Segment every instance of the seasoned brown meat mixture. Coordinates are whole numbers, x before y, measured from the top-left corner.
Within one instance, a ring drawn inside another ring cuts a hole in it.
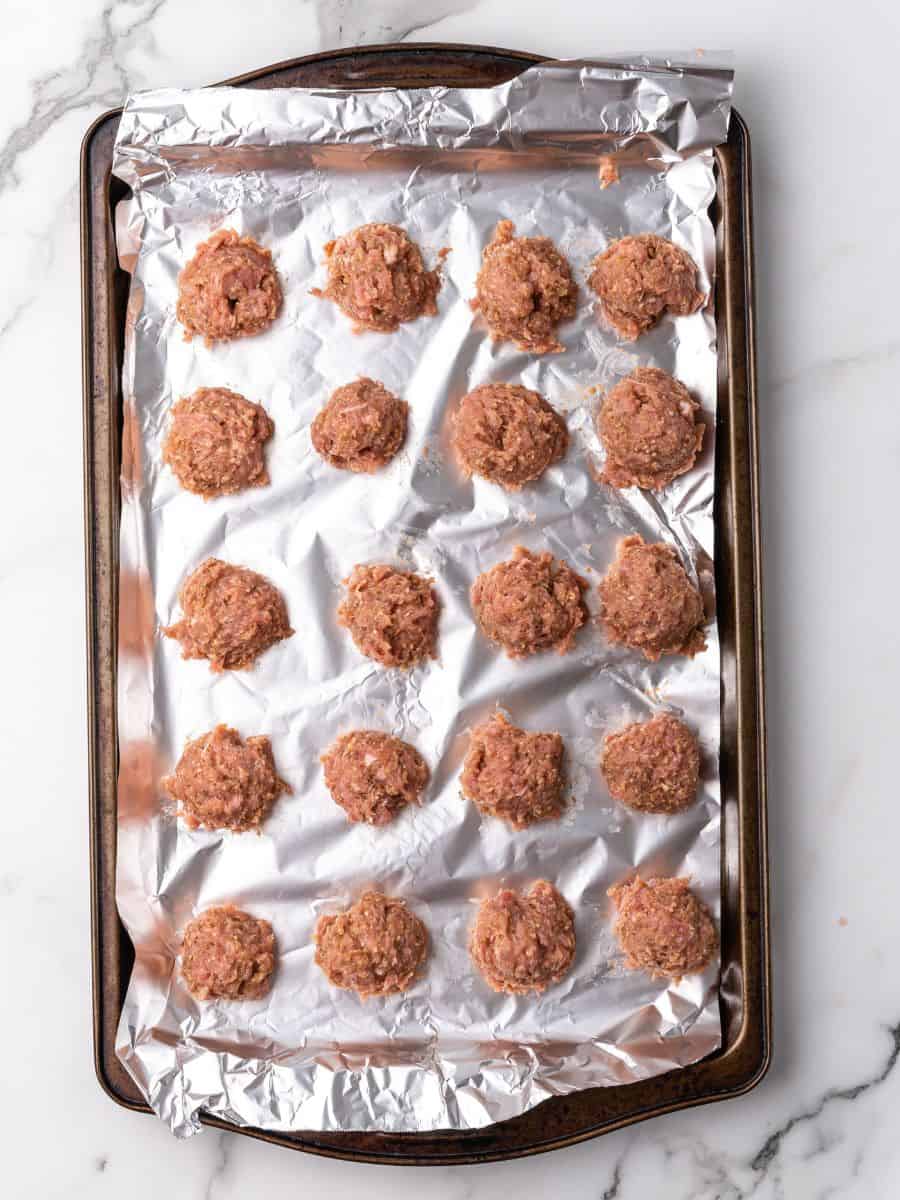
[[[387,565],[357,565],[346,581],[347,593],[337,612],[338,623],[349,631],[355,644],[361,653],[387,667],[410,667],[421,661],[436,657],[437,630],[440,605],[436,592],[428,579],[411,572],[396,569]]]
[[[699,783],[700,755],[697,737],[682,721],[667,713],[660,713],[648,721],[629,725],[620,731],[605,737],[601,759],[601,769],[611,795],[616,799],[636,810],[655,813],[673,813],[681,811],[695,802]]]
[[[707,646],[701,628],[705,620],[702,597],[689,579],[674,550],[662,543],[648,544],[637,534],[619,541],[616,557],[599,586],[602,624],[609,640],[641,651],[648,660],[655,661],[665,654],[682,654],[692,657]]]
[[[276,943],[271,925],[265,920],[256,918],[232,905],[224,905],[207,909],[189,922],[184,931],[181,950],[181,972],[188,989],[196,999],[248,1000],[262,998],[269,990],[276,963]]]
[[[492,239],[483,252],[482,266],[477,278],[475,308],[481,312],[494,339],[512,341],[519,349],[536,353],[560,352],[563,348],[557,336],[557,324],[573,317],[576,311],[577,289],[568,262],[547,237],[514,237],[515,227],[511,221],[503,220],[498,223]]]
[[[464,397],[452,419],[452,433],[455,450],[463,470],[468,474],[477,474],[510,490],[518,490],[527,482],[538,479],[546,469],[564,456],[568,445],[568,434],[565,421],[538,393],[517,385],[499,383],[480,385]]]
[[[495,566],[477,578],[471,589],[471,600],[478,623],[487,637],[504,648],[510,658],[522,658],[542,650],[553,648],[561,654],[571,649],[578,629],[585,624],[588,614],[582,595],[588,584],[565,563],[555,559],[548,551],[537,555],[518,545],[510,559]]]
[[[621,337],[632,341],[650,329],[666,311],[676,316],[690,315],[700,308],[705,298],[697,289],[697,266],[685,251],[668,240],[652,234],[622,237],[593,261],[589,284],[599,298],[603,315]]]
[[[560,734],[543,732],[530,733],[513,725],[499,712],[472,731],[461,779],[463,793],[485,814],[503,819],[518,830],[537,822],[558,817],[564,809],[564,745]]]
[[[202,336],[208,345],[260,333],[273,322],[281,307],[282,290],[270,253],[250,237],[240,237],[233,229],[220,231],[199,246],[194,256],[180,273],[177,317],[184,327],[186,341],[197,335]]]
[[[574,917],[570,906],[554,886],[545,880],[539,880],[526,895],[505,889],[481,904],[471,936],[470,947],[472,958],[488,984],[495,991],[511,994],[542,992],[549,986],[560,981],[572,965],[576,949]]]
[[[256,658],[279,641],[292,635],[284,600],[275,587],[264,577],[248,569],[211,558],[204,561],[188,578],[180,591],[180,600],[184,615],[181,621],[163,629],[164,635],[181,641],[183,658],[208,658],[212,671],[250,667]]]
[[[439,270],[426,271],[420,249],[400,227],[390,224],[373,223],[361,226],[326,245],[328,284],[324,291],[314,290],[313,294],[333,301],[354,323],[354,331],[393,332],[402,324],[437,312],[436,297],[441,285]]]
[[[190,828],[228,829],[238,832],[259,829],[279,795],[290,792],[290,787],[277,775],[270,742],[264,735],[243,739],[236,730],[221,723],[211,731],[187,743],[173,774],[161,780],[163,789],[180,807],[178,811]]]
[[[163,444],[163,460],[169,465],[183,488],[206,499],[239,492],[247,488],[267,485],[269,481],[263,448],[274,431],[274,425],[262,407],[225,388],[202,388],[173,405],[170,429]]]
[[[363,473],[374,473],[392,460],[404,443],[407,431],[408,405],[390,392],[380,383],[368,378],[361,378],[335,390],[325,406],[314,419],[311,430],[312,443],[317,452],[333,467]]]
[[[621,181],[616,159],[613,155],[601,156],[598,165],[598,178],[601,189],[605,189]]]
[[[344,913],[321,917],[317,924],[315,936],[316,947],[315,960],[334,986],[355,991],[362,998],[389,995],[407,990],[421,969],[428,950],[428,933],[422,921],[409,910],[403,900],[387,897],[375,891],[368,891]]]
[[[336,803],[345,810],[350,821],[381,825],[391,822],[406,805],[420,803],[421,794],[429,781],[429,768],[416,750],[404,741],[385,733],[368,730],[358,730],[341,736],[322,757],[326,785]]]
[[[677,981],[683,976],[703,971],[716,952],[718,938],[709,909],[691,892],[688,878],[655,878],[645,881],[638,877],[608,889],[618,911],[613,929],[625,954],[627,968],[647,970],[652,977],[669,977]]]
[[[693,466],[703,441],[705,426],[696,416],[700,407],[682,384],[660,369],[640,366],[629,376],[619,382],[604,398],[598,416],[598,432],[607,453],[603,481],[617,488],[636,486],[649,489],[662,489]]]

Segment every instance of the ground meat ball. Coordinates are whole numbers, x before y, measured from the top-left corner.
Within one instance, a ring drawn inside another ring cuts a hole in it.
[[[181,641],[183,658],[208,658],[212,671],[250,667],[255,659],[274,644],[292,635],[284,601],[277,589],[264,577],[251,570],[209,558],[190,575],[181,589],[180,600],[184,615],[181,621],[163,629],[164,635]]]
[[[461,779],[463,792],[484,814],[504,819],[516,829],[523,829],[535,822],[558,817],[564,809],[563,741],[559,733],[529,733],[513,725],[499,712],[472,731]]]
[[[264,456],[264,445],[274,432],[274,425],[262,407],[225,388],[202,388],[173,405],[170,429],[163,445],[163,458],[185,489],[206,499],[239,492],[246,488],[263,486],[270,483]]]
[[[572,965],[576,948],[574,918],[571,908],[555,887],[545,880],[539,880],[525,896],[506,888],[481,904],[471,936],[470,947],[472,958],[488,984],[495,991],[511,994],[526,994],[532,991],[542,992],[549,986],[560,981]]]
[[[162,786],[168,795],[180,805],[180,814],[191,828],[228,829],[238,832],[259,828],[280,794],[290,792],[289,786],[277,776],[270,741],[266,736],[249,737],[245,742],[236,730],[221,724],[201,737],[188,742],[172,776],[162,779]]]
[[[338,609],[338,623],[348,630],[361,653],[387,667],[410,667],[423,660],[436,657],[437,626],[440,606],[436,593],[429,580],[417,574],[379,564],[356,566],[345,583],[348,593]]]
[[[421,794],[429,781],[429,770],[424,760],[414,748],[398,738],[377,731],[361,730],[341,736],[322,758],[326,785],[336,803],[344,809],[351,821],[382,825],[391,822],[406,805],[419,803]]]
[[[700,407],[683,385],[665,372],[656,368],[640,367],[616,385],[603,400],[598,417],[598,432],[607,453],[603,481],[618,488],[634,486],[651,489],[663,488],[692,467],[703,441],[705,425],[695,419]]]
[[[459,460],[466,474],[476,474],[511,490],[518,490],[527,482],[538,479],[548,467],[563,457],[568,447],[568,433],[564,420],[538,393],[520,386],[500,383],[480,385],[464,397],[452,419],[453,442]]]
[[[410,239],[404,230],[395,225],[374,223],[358,227],[326,246],[328,284],[324,291],[314,290],[313,294],[333,301],[354,323],[354,331],[367,330],[382,332],[394,332],[401,323],[410,322],[423,315],[435,315],[437,311],[436,299],[441,283],[439,271],[426,272],[419,247]]]
[[[374,473],[392,460],[404,443],[407,431],[408,405],[390,392],[380,383],[368,378],[361,378],[336,390],[312,423],[311,436],[314,448],[333,467],[363,473]]]
[[[473,304],[482,314],[494,339],[512,341],[519,349],[536,353],[558,352],[563,349],[556,332],[558,324],[573,317],[576,309],[577,289],[568,263],[548,237],[514,237],[514,224],[508,220],[498,222],[492,241],[485,248],[476,286],[477,297]]]
[[[428,933],[422,921],[410,911],[403,900],[387,897],[375,891],[368,891],[344,913],[323,917],[318,921],[315,937],[316,946],[315,961],[334,986],[355,991],[362,998],[403,992],[410,986],[423,964],[428,949]]]
[[[181,952],[181,971],[187,987],[195,998],[201,1000],[219,999],[240,1000],[259,999],[268,992],[276,962],[276,942],[271,925],[265,920],[256,918],[232,905],[225,905],[207,909],[189,922],[184,931]]]
[[[618,542],[616,557],[599,586],[602,624],[610,641],[641,650],[648,660],[655,661],[665,654],[683,654],[691,657],[705,648],[706,643],[700,627],[705,619],[702,597],[691,582],[674,551],[663,543],[646,544],[640,536],[633,535]]]
[[[697,269],[692,258],[683,250],[666,239],[650,234],[622,237],[593,261],[589,284],[600,299],[602,313],[622,338],[634,340],[653,326],[667,310],[675,316],[691,315],[704,303],[704,296],[696,289]]]
[[[582,595],[588,584],[565,563],[555,559],[548,551],[537,555],[517,545],[510,560],[498,564],[477,578],[471,589],[471,600],[478,623],[487,637],[503,647],[510,658],[522,658],[542,650],[553,648],[561,654],[571,649],[577,631],[588,618]]]
[[[632,724],[605,738],[601,758],[601,769],[611,795],[633,809],[655,813],[675,813],[689,807],[696,798],[699,780],[700,756],[697,738],[683,722],[668,713],[662,713],[645,722]]]
[[[221,230],[199,246],[194,256],[180,274],[177,316],[185,328],[185,340],[197,335],[203,336],[207,344],[256,334],[266,329],[275,319],[282,304],[282,290],[270,253],[250,237],[241,237],[233,230]]]
[[[688,878],[655,878],[645,881],[638,877],[608,889],[618,911],[613,929],[625,954],[627,968],[647,970],[653,976],[671,977],[676,981],[685,975],[701,972],[711,960],[719,943],[714,924],[708,908],[691,892]]]

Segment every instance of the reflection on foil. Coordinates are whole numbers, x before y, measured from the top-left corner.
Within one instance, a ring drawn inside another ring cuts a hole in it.
[[[119,823],[151,820],[160,802],[160,785],[161,773],[157,749],[151,740],[126,742],[120,745],[117,810]]]
[[[127,655],[146,657],[151,654],[155,633],[155,615],[152,585],[148,572],[123,569],[119,577],[118,636],[118,652],[120,657]]]
[[[588,605],[596,613],[596,585],[624,533],[675,546],[690,571],[698,570],[712,610],[716,334],[712,308],[686,319],[667,319],[636,343],[623,344],[600,324],[585,285],[592,257],[623,233],[654,232],[672,238],[701,265],[700,287],[711,291],[714,257],[712,147],[726,138],[731,71],[704,58],[542,65],[495,89],[340,92],[217,88],[136,95],[126,104],[114,172],[134,190],[117,215],[120,257],[134,269],[123,378],[130,399],[120,561],[124,595],[135,580],[152,580],[151,613],[137,583],[119,661],[119,725],[124,765],[118,855],[118,907],[138,951],[117,1042],[119,1055],[155,1110],[179,1137],[197,1130],[201,1110],[269,1130],[471,1129],[517,1115],[551,1096],[597,1085],[626,1084],[697,1060],[720,1045],[717,967],[670,985],[624,969],[612,937],[607,887],[638,869],[683,875],[719,914],[719,644],[714,620],[702,656],[650,664],[622,647],[608,646],[595,622],[581,631],[573,652],[511,662],[474,628],[468,587],[481,572],[522,546],[552,551],[590,581]],[[676,374],[700,401],[710,432],[695,468],[658,495],[601,487],[593,477],[603,455],[593,429],[598,396],[640,363]],[[181,661],[178,645],[155,635],[144,652],[148,616],[154,630],[178,615],[177,591],[186,573],[211,554],[263,573],[284,595],[298,635],[266,652],[254,670],[211,676],[206,663]],[[560,327],[565,352],[539,358],[491,342],[469,308],[482,251],[498,220],[509,217],[522,235],[547,234],[568,258],[580,287],[577,319]],[[310,295],[324,284],[323,247],[338,234],[366,221],[390,221],[406,227],[432,267],[448,245],[437,314],[387,335],[353,334],[336,308]],[[223,723],[270,740],[292,794],[279,800],[260,835],[189,830],[156,794],[158,774],[170,771],[187,740]],[[445,414],[475,384],[506,380],[537,390],[567,419],[571,445],[539,483],[509,495],[480,479],[464,480],[448,453]],[[466,947],[476,901],[499,888],[550,878],[573,905],[577,936],[576,962],[564,980],[538,998],[491,993],[472,967]],[[261,403],[276,423],[268,460],[272,486],[206,503],[179,488],[160,455],[172,403],[201,386],[227,387]],[[458,782],[469,729],[501,703],[516,725],[564,735],[573,800],[561,820],[514,832],[464,800]],[[427,971],[405,996],[365,1001],[331,988],[312,962],[316,919],[352,902],[369,885],[404,896],[426,924],[433,943]],[[224,225],[271,248],[285,291],[284,311],[268,333],[211,349],[185,341],[174,317],[177,272],[211,231]],[[363,659],[335,620],[341,582],[356,563],[382,561],[412,568],[434,579],[441,605],[439,661],[401,673]],[[698,803],[674,818],[638,815],[613,803],[596,768],[605,732],[663,708],[678,712],[700,734],[704,767]],[[281,959],[271,995],[261,1002],[197,1003],[176,970],[183,925],[201,908],[229,901],[272,921]],[[319,756],[341,734],[363,726],[388,731],[417,746],[433,771],[424,804],[383,829],[349,824],[323,786]],[[362,374],[376,378],[410,405],[410,436],[396,460],[375,477],[338,473],[313,452],[308,432],[332,389]],[[615,155],[620,181],[604,189],[600,157]]]

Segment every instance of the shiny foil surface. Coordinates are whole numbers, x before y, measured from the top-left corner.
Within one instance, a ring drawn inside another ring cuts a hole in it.
[[[717,918],[720,910],[719,653],[713,594],[716,368],[712,148],[726,138],[732,80],[727,59],[704,56],[539,65],[497,89],[393,91],[211,89],[141,93],[126,103],[113,169],[133,189],[116,214],[120,259],[132,277],[125,346],[118,707],[121,758],[117,897],[137,953],[118,1034],[118,1054],[158,1115],[180,1138],[198,1131],[200,1110],[263,1129],[421,1131],[474,1128],[516,1116],[553,1095],[642,1079],[694,1062],[719,1046],[718,964],[674,984],[625,968],[613,936],[608,887],[633,874],[686,874]],[[590,581],[587,604],[596,617],[598,584],[623,535],[670,543],[705,593],[708,649],[693,660],[669,656],[656,663],[607,641],[595,619],[579,633],[573,652],[510,661],[477,630],[468,596],[474,579],[521,545],[562,558]],[[696,467],[662,492],[614,491],[595,480],[603,457],[593,424],[600,395],[639,364],[666,368],[701,401],[707,434]],[[559,328],[565,352],[538,357],[492,341],[470,305],[482,252],[499,218],[512,218],[520,235],[549,235],[570,261],[580,290],[577,317]],[[325,283],[324,244],[363,222],[402,224],[433,267],[447,247],[437,313],[387,334],[356,333],[334,305],[310,294]],[[266,652],[252,670],[214,674],[159,631],[182,615],[177,595],[186,575],[210,555],[262,572],[285,596],[295,635]],[[466,390],[486,381],[520,382],[539,391],[568,421],[567,457],[518,494],[460,473],[448,445],[447,417]],[[480,898],[542,878],[552,880],[575,910],[578,954],[569,975],[538,997],[494,994],[469,960],[468,936]],[[197,388],[222,386],[263,404],[276,426],[267,452],[271,486],[207,502],[182,490],[160,456],[172,404]],[[186,744],[220,722],[271,739],[278,772],[290,785],[258,835],[188,829],[158,786]],[[565,740],[571,801],[562,819],[515,832],[462,797],[459,781],[469,730],[498,705],[527,730],[557,730]],[[424,974],[404,996],[364,1001],[331,986],[313,960],[317,917],[347,907],[369,885],[405,898],[429,929],[431,947]],[[200,243],[222,226],[250,235],[272,251],[284,291],[283,311],[267,333],[213,346],[185,341],[175,315],[178,274]],[[586,281],[591,260],[618,236],[643,231],[670,237],[694,256],[709,303],[691,318],[665,318],[638,342],[625,343],[601,322]],[[439,660],[403,673],[364,659],[334,617],[350,569],[364,562],[392,562],[430,576],[440,597]],[[663,709],[682,715],[702,741],[702,782],[697,804],[674,818],[633,813],[611,799],[597,767],[604,734]],[[270,996],[254,1002],[195,1002],[179,974],[179,940],[186,922],[205,907],[229,901],[273,923],[280,959]],[[325,789],[319,757],[336,737],[357,727],[388,731],[417,746],[433,773],[423,804],[382,828],[350,824]],[[360,375],[374,376],[411,406],[407,445],[387,469],[369,477],[331,469],[310,446],[310,422],[332,391]],[[599,157],[614,154],[621,180],[601,188]]]

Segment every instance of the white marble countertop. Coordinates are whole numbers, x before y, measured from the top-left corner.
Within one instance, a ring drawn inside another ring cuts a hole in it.
[[[7,821],[0,843],[0,915],[4,968],[0,1005],[4,1195],[11,1197],[229,1197],[319,1193],[342,1200],[366,1189],[401,1200],[499,1196],[695,1200],[900,1197],[900,1148],[894,1106],[900,1106],[900,967],[891,966],[900,935],[898,895],[895,673],[900,667],[898,547],[891,486],[900,466],[896,279],[900,277],[895,102],[900,10],[888,0],[858,0],[848,13],[810,0],[607,6],[564,0],[549,8],[535,0],[181,0],[70,0],[64,5],[5,0],[0,45],[0,355],[6,446],[0,478],[0,610],[7,691],[0,728]],[[770,810],[776,1034],[774,1066],[758,1090],[741,1099],[653,1121],[573,1149],[517,1163],[475,1168],[394,1170],[329,1162],[210,1132],[179,1145],[157,1121],[115,1108],[94,1080],[91,1047],[81,502],[81,408],[77,154],[88,121],[132,90],[161,84],[196,85],[316,49],[386,40],[467,41],[536,50],[558,56],[703,45],[737,51],[736,104],[750,125],[754,150],[770,751]]]

